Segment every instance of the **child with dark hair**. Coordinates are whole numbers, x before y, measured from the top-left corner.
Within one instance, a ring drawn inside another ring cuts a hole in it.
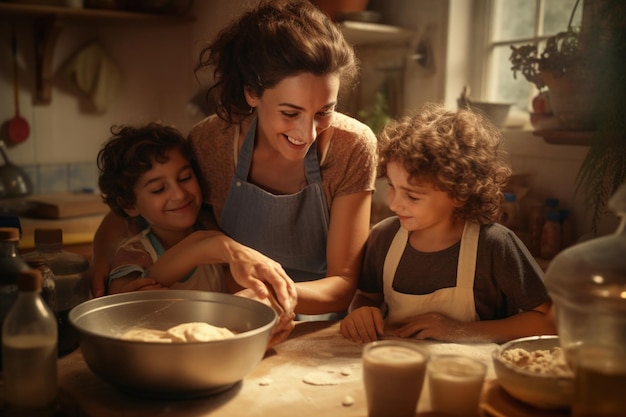
[[[199,229],[197,221],[202,202],[201,191],[197,180],[194,154],[189,144],[175,128],[152,123],[142,127],[112,127],[112,136],[104,145],[98,154],[99,186],[103,199],[115,213],[136,223],[139,233],[122,241],[116,251],[111,263],[112,268],[107,281],[108,292],[112,293],[168,287],[183,289],[197,289],[222,292],[227,291],[223,266],[208,256],[194,260],[193,252],[187,252],[185,256],[167,260],[175,263],[177,272],[173,272],[171,263],[167,268],[167,276],[161,271],[163,262],[158,261],[168,250],[176,245],[191,246],[186,239]],[[208,247],[213,239],[210,232],[200,232],[210,234],[202,239],[193,239],[195,243],[205,239]]]
[[[512,231],[497,223],[503,188],[511,173],[502,149],[499,130],[481,116],[468,110],[448,111],[441,105],[429,104],[413,117],[389,123],[379,137],[378,175],[388,179],[386,202],[396,215],[380,222],[370,231],[360,280],[350,313],[341,323],[341,334],[356,342],[367,342],[378,339],[385,331],[396,336],[459,342],[502,342],[525,336],[557,333],[548,315],[552,303],[542,281],[543,273],[528,250]]]

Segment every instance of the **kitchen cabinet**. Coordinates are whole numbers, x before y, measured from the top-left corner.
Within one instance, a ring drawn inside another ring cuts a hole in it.
[[[34,100],[35,104],[49,104],[51,100],[52,70],[53,55],[57,40],[65,24],[79,24],[102,25],[106,24],[147,25],[186,24],[194,21],[193,16],[185,16],[131,12],[114,10],[75,8],[68,7],[5,3],[0,3],[0,21],[7,20],[15,22],[17,20],[29,20],[33,22],[34,32],[36,74]]]

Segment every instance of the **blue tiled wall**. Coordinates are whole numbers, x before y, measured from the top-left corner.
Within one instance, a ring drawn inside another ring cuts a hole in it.
[[[38,194],[63,192],[92,191],[97,192],[98,170],[94,162],[85,162],[81,163],[52,164],[34,165],[27,165],[22,167],[29,176],[33,185],[34,193]]]

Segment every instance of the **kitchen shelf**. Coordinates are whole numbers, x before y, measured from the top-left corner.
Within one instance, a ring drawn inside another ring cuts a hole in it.
[[[566,145],[589,146],[594,132],[592,131],[559,130],[541,130],[532,132],[534,136],[542,137],[546,143],[557,145]]]
[[[34,21],[35,81],[34,104],[47,104],[51,103],[52,69],[53,55],[57,40],[61,33],[64,23],[68,22],[75,23],[107,23],[159,25],[164,24],[184,24],[194,22],[194,17],[186,15],[173,15],[131,12],[105,9],[74,8],[68,7],[23,4],[0,3],[0,20],[28,19]]]
[[[366,22],[348,21],[344,21],[338,24],[346,39],[350,42],[355,45],[388,44],[402,44],[409,43],[415,37],[416,33],[412,30],[388,25]]]

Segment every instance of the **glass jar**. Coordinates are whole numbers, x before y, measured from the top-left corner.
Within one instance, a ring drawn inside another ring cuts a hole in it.
[[[562,251],[552,260],[546,272],[545,284],[555,304],[556,322],[561,344],[576,374],[576,389],[572,411],[574,416],[598,415],[609,416],[623,415],[626,405],[626,396],[622,393],[626,383],[626,182],[608,202],[609,207],[621,217],[621,222],[615,233],[578,244]]]
[[[25,260],[43,257],[54,274],[56,286],[57,315],[59,322],[59,353],[63,355],[72,351],[78,347],[78,336],[76,331],[70,323],[68,317],[69,311],[77,305],[89,299],[89,289],[87,273],[89,268],[89,263],[84,257],[78,254],[64,250],[62,228],[36,228],[34,234],[35,250],[23,255]]]
[[[20,272],[18,279],[19,294],[3,324],[2,330],[3,374],[3,387],[9,416],[54,416],[58,389],[57,374],[57,322],[54,314],[40,296],[42,276],[38,268]]]
[[[26,263],[19,255],[18,247],[19,239],[19,229],[11,227],[0,227],[0,329],[9,311],[17,298],[18,292],[17,280],[20,272],[30,268]],[[2,356],[0,350],[0,371],[2,368]],[[2,342],[2,336],[0,331],[0,345]]]

